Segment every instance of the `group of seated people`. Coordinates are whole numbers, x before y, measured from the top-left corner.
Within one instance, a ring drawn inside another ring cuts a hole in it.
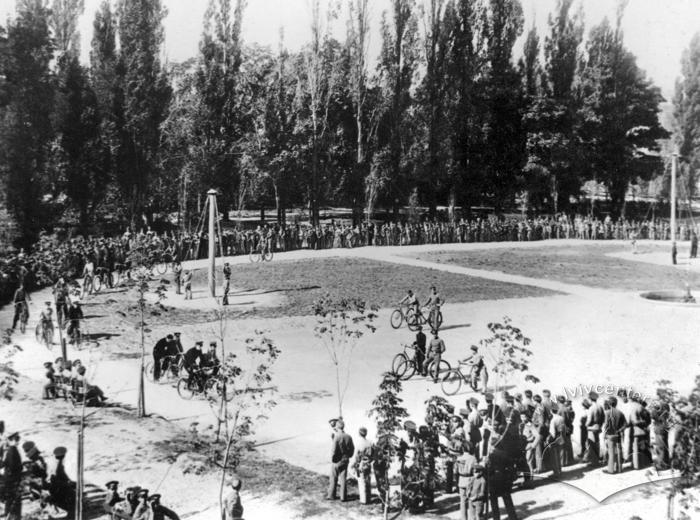
[[[28,440],[21,444],[23,457],[19,449],[21,437],[20,432],[15,432],[0,440],[0,467],[2,467],[4,476],[1,488],[4,505],[4,515],[9,519],[22,518],[22,503],[23,499],[38,500],[43,511],[50,517],[64,516],[59,509],[71,516],[75,507],[76,485],[67,475],[64,464],[67,451],[66,447],[58,446],[53,451],[53,458],[47,462],[35,442]],[[4,432],[4,423],[0,422],[0,437]]]
[[[120,483],[115,480],[106,483],[107,493],[104,502],[104,509],[111,520],[163,520],[166,518],[173,520],[179,520],[178,516],[175,512],[161,504],[161,495],[157,493],[149,494],[149,490],[136,486],[132,486],[125,489],[124,496],[120,495],[118,488]]]
[[[60,397],[73,402],[83,403],[87,406],[100,406],[108,399],[98,386],[90,384],[86,377],[86,368],[79,359],[72,361],[58,357],[53,363],[48,361],[44,363],[46,381],[43,388],[43,399],[54,399]]]

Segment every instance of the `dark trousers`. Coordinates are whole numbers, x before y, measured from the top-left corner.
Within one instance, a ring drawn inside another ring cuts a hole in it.
[[[500,519],[500,510],[498,502],[499,497],[503,499],[504,504],[509,520],[518,520],[517,517],[511,495],[509,491],[500,493],[492,492],[489,495],[490,504],[493,512],[493,519]]]
[[[223,295],[222,305],[227,305],[229,304],[228,297],[230,286],[230,281],[227,277],[224,284]]]
[[[15,304],[14,316],[13,317],[12,329],[13,331],[16,327],[17,322],[21,319],[22,312],[23,308],[23,305],[19,305]]]
[[[622,471],[622,446],[619,436],[606,436],[607,456],[607,471],[611,473],[617,473]]]
[[[161,364],[162,360],[165,356],[162,354],[158,353],[154,353],[153,356],[154,362],[154,366],[153,370],[154,380],[157,381],[160,379],[161,373]]]
[[[592,431],[588,430],[587,447],[587,462],[596,466],[600,464],[600,433],[596,431]]]
[[[332,499],[336,498],[336,487],[340,485],[340,494],[339,498],[342,500],[347,500],[347,477],[348,461],[345,460],[337,463],[332,463],[330,479],[328,491],[328,498]]]
[[[425,373],[425,369],[424,365],[425,361],[425,349],[416,348],[415,353],[415,360],[416,370],[420,373],[424,375]]]
[[[21,520],[22,516],[22,491],[20,481],[15,482],[11,481],[9,482],[5,482],[5,489],[3,490],[4,496],[4,512],[6,520]]]

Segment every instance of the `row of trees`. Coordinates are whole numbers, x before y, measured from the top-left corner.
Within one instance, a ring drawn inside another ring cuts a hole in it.
[[[182,223],[196,216],[199,196],[211,187],[218,188],[224,210],[275,205],[280,221],[290,207],[307,206],[315,222],[324,203],[351,207],[356,221],[382,207],[395,210],[410,202],[427,206],[434,215],[438,205],[469,207],[486,204],[499,210],[509,208],[522,196],[534,210],[564,211],[586,180],[596,180],[606,185],[616,212],[622,212],[628,184],[663,172],[661,160],[648,154],[659,149],[658,139],[667,137],[657,118],[662,97],[625,47],[621,27],[624,5],[621,1],[616,19],[593,26],[584,42],[583,12],[572,10],[573,0],[558,0],[542,44],[535,28],[529,29],[522,52],[515,46],[525,27],[520,0],[392,0],[390,9],[381,15],[381,51],[375,65],[368,53],[370,22],[369,0],[346,0],[341,12],[311,0],[310,42],[297,53],[287,51],[282,30],[277,50],[241,42],[246,0],[211,0],[205,15],[198,56],[182,64],[161,63],[164,11],[160,0],[118,0],[114,11],[106,0],[95,15],[89,65],[81,65],[77,24],[85,0],[23,0],[17,0],[17,14],[0,34],[0,175],[6,190],[6,203],[27,243],[51,223],[65,221],[85,232],[97,221],[141,225],[142,220],[177,212]],[[342,14],[347,24],[342,42],[332,30]],[[686,110],[679,97],[678,114]]]

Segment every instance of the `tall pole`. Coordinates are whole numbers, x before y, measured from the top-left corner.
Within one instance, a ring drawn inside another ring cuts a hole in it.
[[[210,293],[212,297],[216,296],[215,258],[216,254],[216,238],[215,229],[216,217],[215,213],[216,207],[216,190],[211,189],[207,192],[209,212],[209,225],[208,230],[209,244],[208,251],[209,265],[208,280]]]
[[[676,183],[677,171],[678,149],[675,147],[672,156],[671,183],[671,217],[670,221],[671,231],[671,237],[672,245],[676,240]]]

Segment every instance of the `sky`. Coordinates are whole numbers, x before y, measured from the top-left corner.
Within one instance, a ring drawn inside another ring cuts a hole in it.
[[[637,57],[639,66],[644,69],[668,99],[672,95],[676,78],[680,75],[680,63],[682,52],[688,45],[694,33],[700,30],[700,0],[630,0],[623,23],[626,45]],[[310,33],[310,0],[248,0],[243,22],[243,37],[246,42],[255,42],[277,48],[281,27],[284,31],[286,46],[291,50],[297,50],[308,40]],[[168,60],[178,62],[196,56],[201,32],[203,15],[209,0],[162,0],[168,11],[165,21],[165,55]],[[526,30],[535,24],[543,41],[546,31],[547,17],[556,4],[556,0],[522,0]],[[614,19],[616,2],[612,0],[577,0],[583,4],[587,32],[605,16]],[[390,0],[369,0],[371,15],[370,55],[376,57],[380,48],[379,23],[382,12],[390,6]],[[85,0],[85,12],[80,23],[83,59],[87,60],[92,32],[92,20],[101,0]],[[340,16],[334,26],[336,37],[343,38],[347,9],[345,0],[332,0],[341,4]],[[0,0],[0,20],[4,21],[15,11],[15,0]],[[521,53],[522,39],[516,46],[516,53]]]

